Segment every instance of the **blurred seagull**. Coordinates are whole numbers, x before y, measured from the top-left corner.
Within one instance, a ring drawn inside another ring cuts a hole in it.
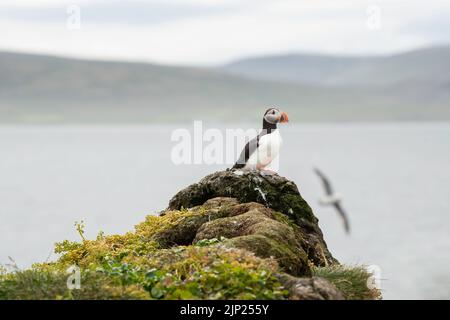
[[[341,205],[342,198],[339,194],[334,192],[328,179],[319,169],[315,168],[314,169],[315,172],[321,180],[325,189],[326,195],[319,200],[319,203],[324,206],[334,206],[338,213],[341,217],[343,221],[345,230],[347,234],[350,233],[350,227],[348,218],[346,213],[343,209]]]

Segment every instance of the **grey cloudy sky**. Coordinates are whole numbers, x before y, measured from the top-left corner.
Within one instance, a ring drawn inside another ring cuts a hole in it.
[[[170,64],[189,64],[204,65],[221,63],[246,56],[298,52],[314,52],[338,54],[387,54],[425,46],[450,43],[450,2],[446,0],[381,0],[377,1],[357,0],[199,0],[35,0],[20,0],[8,1],[0,0],[0,50],[31,52],[64,55],[87,58],[149,61]],[[67,22],[72,23],[75,16],[66,11],[70,5],[77,5],[81,11],[80,29],[67,28]]]

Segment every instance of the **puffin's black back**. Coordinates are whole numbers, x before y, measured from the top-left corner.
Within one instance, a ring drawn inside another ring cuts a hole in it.
[[[266,134],[270,134],[272,131],[277,129],[277,124],[269,123],[271,122],[266,121],[265,117],[269,112],[276,108],[270,108],[265,111],[263,118],[263,122],[262,131],[258,135],[258,136],[251,140],[246,144],[239,157],[237,161],[231,169],[239,169],[245,167],[246,164],[251,155],[254,153],[259,146],[259,139]]]

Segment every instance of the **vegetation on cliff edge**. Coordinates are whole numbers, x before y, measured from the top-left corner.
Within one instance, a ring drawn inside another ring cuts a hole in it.
[[[239,176],[228,170],[205,177],[200,183],[182,190],[171,201],[168,209],[159,216],[149,216],[132,231],[121,235],[105,235],[101,233],[94,239],[85,239],[83,222],[75,225],[81,239],[78,243],[66,240],[55,245],[55,252],[60,256],[55,262],[35,264],[29,270],[13,270],[8,272],[0,267],[0,299],[344,299],[379,299],[379,291],[367,288],[367,281],[370,275],[362,268],[349,268],[341,266],[328,251],[315,217],[293,183],[279,176],[263,177],[254,172]],[[281,199],[277,204],[275,195],[268,197],[269,204],[259,198],[259,193],[265,191],[278,189],[291,197],[290,201]],[[67,273],[68,268],[75,266],[79,271],[80,289],[69,289],[68,280],[74,275]],[[241,186],[241,200],[224,195],[230,183]],[[258,193],[254,193],[254,180],[258,185]],[[295,203],[302,204],[294,208]]]
[[[160,234],[191,219],[200,217],[210,214],[202,206],[191,210],[170,211],[161,216],[148,216],[145,221],[135,227],[135,231],[120,235],[106,236],[100,233],[95,240],[86,240],[83,235],[83,229],[79,224],[77,229],[82,237],[81,242],[72,242],[66,241],[56,244],[55,251],[61,255],[56,262],[36,264],[29,270],[10,272],[2,271],[0,277],[0,299],[284,299],[288,298],[288,293],[275,275],[282,271],[276,260],[271,258],[259,258],[249,251],[228,246],[226,238],[203,239],[190,246],[175,246],[165,249],[156,240]],[[347,280],[349,272],[332,272],[340,268],[332,267],[315,269],[315,274],[329,279],[350,298],[372,298],[371,293],[362,286],[368,275],[360,270],[356,286],[353,275],[351,281]],[[81,273],[81,290],[69,290],[67,286],[68,275],[65,270],[72,265],[80,266]]]

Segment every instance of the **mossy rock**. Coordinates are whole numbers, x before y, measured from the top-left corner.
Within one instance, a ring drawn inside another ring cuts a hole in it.
[[[195,207],[204,203],[210,199],[218,197],[227,197],[236,198],[239,203],[246,203],[257,202],[286,216],[292,223],[296,225],[303,238],[302,246],[309,258],[315,265],[326,266],[337,262],[330,253],[324,240],[322,232],[318,225],[318,220],[314,215],[311,208],[301,195],[295,183],[276,174],[269,175],[256,171],[225,170],[217,172],[207,176],[177,193],[169,202],[168,210],[176,210]]]
[[[236,215],[208,222],[202,225],[198,231],[193,243],[195,243],[204,239],[210,239],[223,237],[232,238],[225,242],[230,246],[246,249],[256,254],[257,256],[267,258],[271,257],[275,258],[282,268],[287,272],[294,275],[310,275],[310,270],[307,256],[301,245],[302,239],[296,236],[294,229],[288,224],[276,221],[274,212],[257,203],[253,203],[246,207],[250,210],[249,211]],[[231,207],[231,212],[236,212],[237,210]]]
[[[162,249],[173,246],[196,244],[201,240],[227,238],[226,245],[245,249],[263,258],[275,258],[282,268],[288,273],[299,276],[310,274],[310,262],[306,253],[303,248],[305,244],[300,232],[296,230],[297,226],[288,219],[284,220],[279,219],[280,214],[256,202],[241,204],[234,198],[219,197],[210,199],[200,206],[182,210],[185,214],[181,215],[176,211],[167,210],[161,218],[170,221],[176,220],[177,222],[166,227],[159,226],[162,230],[155,232],[151,239],[157,242]],[[175,215],[183,218],[170,219]]]

